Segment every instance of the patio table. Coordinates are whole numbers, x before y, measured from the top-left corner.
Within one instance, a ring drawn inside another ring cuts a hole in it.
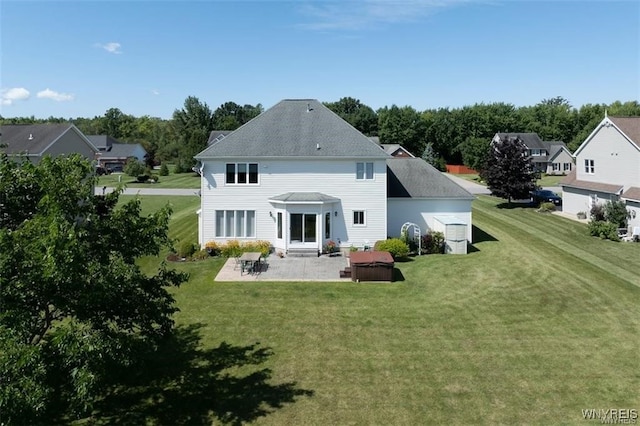
[[[259,270],[260,266],[261,252],[246,252],[241,255],[240,259],[241,267],[241,274],[245,272],[245,269],[251,272],[256,272],[254,271]]]

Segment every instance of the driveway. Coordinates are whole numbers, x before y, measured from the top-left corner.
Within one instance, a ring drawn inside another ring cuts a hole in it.
[[[126,188],[122,194],[125,195],[152,195],[175,196],[194,196],[192,195],[200,196],[200,190],[198,189],[165,188]],[[112,187],[95,187],[95,194],[99,195],[103,193],[110,193],[116,189]]]
[[[472,181],[464,179],[448,173],[442,173],[447,177],[471,193],[475,195],[490,195],[490,191],[484,186],[476,183]]]

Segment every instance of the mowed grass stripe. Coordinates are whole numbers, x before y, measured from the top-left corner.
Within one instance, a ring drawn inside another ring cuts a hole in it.
[[[595,271],[606,272],[610,278],[617,278],[635,286],[640,286],[640,276],[637,269],[638,259],[640,259],[640,247],[635,244],[619,243],[604,241],[591,237],[582,237],[587,232],[585,226],[580,224],[573,225],[568,219],[560,218],[521,209],[515,209],[515,213],[520,217],[514,217],[514,210],[495,208],[492,203],[484,202],[481,198],[474,206],[474,220],[482,222],[482,212],[486,220],[490,215],[493,225],[493,229],[499,232],[500,226],[496,227],[498,223],[504,226],[509,224],[511,237],[521,239],[532,247],[538,247],[535,251],[541,258],[554,263],[554,256],[563,253],[569,254],[582,261],[584,267]],[[619,250],[613,255],[611,248],[620,249],[612,246],[622,244],[626,252],[621,254]],[[580,225],[583,234],[575,235],[575,225]],[[521,249],[528,249],[523,245]]]

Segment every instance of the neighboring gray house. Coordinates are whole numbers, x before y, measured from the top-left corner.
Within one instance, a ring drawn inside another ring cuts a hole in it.
[[[98,150],[84,134],[74,125],[70,123],[50,124],[4,125],[0,127],[0,143],[4,152],[11,156],[24,156],[34,163],[38,163],[45,155],[55,156],[62,155],[79,154],[93,161]]]
[[[207,241],[250,240],[268,240],[276,250],[289,253],[306,251],[316,253],[331,239],[341,248],[372,246],[376,241],[399,235],[403,224],[408,221],[416,223],[425,234],[433,225],[433,214],[456,215],[466,224],[471,242],[471,204],[473,196],[419,159],[394,159],[376,144],[317,100],[292,99],[279,102],[235,131],[216,141],[195,157],[200,162],[201,184],[201,208],[199,212],[199,244],[204,245]]]
[[[229,134],[233,132],[232,131],[224,130],[212,130],[210,133],[209,138],[206,145],[210,145],[221,140]]]
[[[100,150],[97,156],[99,164],[113,171],[122,171],[124,166],[129,158],[134,158],[138,161],[144,162],[147,153],[141,144],[137,144],[122,143],[110,136],[104,135],[90,135],[86,137]]]
[[[573,169],[573,158],[563,141],[542,141],[536,133],[496,133],[491,142],[503,141],[505,139],[518,138],[523,142],[527,149],[527,153],[532,159],[535,169],[539,172],[551,175],[561,175],[570,173]]]
[[[385,152],[393,157],[411,158],[415,158],[415,156],[399,144],[384,144],[380,143],[380,138],[376,136],[372,136],[368,138],[379,145]]]
[[[606,116],[575,152],[577,168],[560,183],[563,189],[563,212],[574,214],[581,212],[589,214],[592,205],[620,200],[624,201],[630,216],[628,225],[640,228],[640,117],[612,117]]]

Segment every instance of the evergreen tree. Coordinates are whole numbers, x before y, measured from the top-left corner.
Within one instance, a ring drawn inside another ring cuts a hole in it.
[[[495,196],[507,199],[510,204],[512,199],[523,199],[529,197],[531,191],[535,190],[536,186],[536,181],[539,177],[539,173],[535,171],[531,158],[526,155],[526,147],[521,139],[517,137],[513,137],[497,142],[492,143],[488,152],[482,176],[491,192]]]

